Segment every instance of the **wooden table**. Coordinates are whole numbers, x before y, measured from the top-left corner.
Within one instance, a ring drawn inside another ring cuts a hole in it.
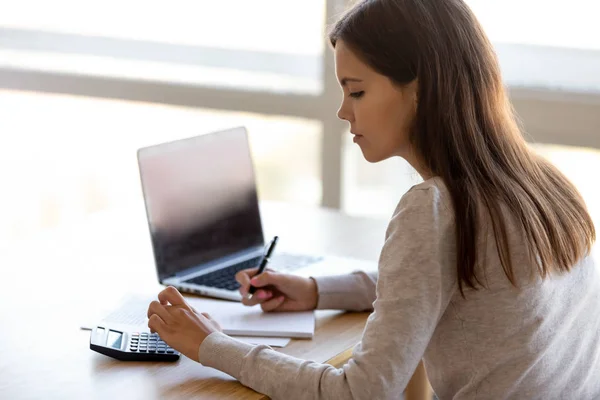
[[[163,288],[157,284],[144,212],[140,203],[118,210],[95,214],[84,221],[40,234],[25,241],[10,245],[0,244],[0,266],[2,273],[0,348],[0,398],[13,399],[52,398],[69,399],[116,398],[137,399],[221,398],[228,399],[260,399],[264,397],[217,370],[207,368],[184,357],[177,363],[158,363],[120,362],[91,351],[89,347],[89,332],[78,329],[82,322],[115,306],[124,295],[133,292],[157,293]],[[281,237],[280,246],[281,250],[320,252],[376,260],[383,243],[386,221],[349,217],[332,210],[264,202],[261,206],[266,238],[276,233]],[[351,349],[360,339],[368,313],[343,313],[335,311],[317,311],[317,330],[313,340],[295,340],[279,351],[290,355],[340,366],[348,359]]]

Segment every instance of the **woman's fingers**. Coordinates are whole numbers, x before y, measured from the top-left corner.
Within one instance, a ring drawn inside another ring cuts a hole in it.
[[[167,322],[171,320],[169,312],[166,309],[167,306],[162,305],[159,301],[152,301],[149,306],[147,313],[147,317],[151,319],[151,316],[155,314],[159,316],[163,321]]]
[[[235,276],[236,281],[241,285],[239,290],[242,297],[246,297],[250,286],[250,279],[255,275],[259,268],[252,268],[237,272]]]
[[[239,291],[243,298],[248,296],[249,289],[251,285],[251,281],[255,276],[258,271],[258,268],[253,268],[249,269],[243,270],[236,273],[235,278],[240,285]],[[264,272],[259,275],[261,277],[266,274],[270,274],[274,272],[271,268],[266,268]],[[258,300],[263,300],[269,298],[270,296],[265,297],[261,298],[260,295]],[[267,283],[263,284],[259,284],[258,286],[265,286],[269,284]],[[261,291],[257,291],[253,296],[253,297],[260,292]]]
[[[284,303],[285,297],[283,296],[279,296],[277,297],[269,300],[262,303],[261,306],[262,310],[266,312],[272,311],[276,309]]]
[[[177,306],[186,305],[185,299],[177,289],[173,286],[169,286],[158,294],[158,298],[161,304],[169,304]]]
[[[271,290],[260,289],[251,296],[246,295],[242,297],[242,302],[244,305],[251,306],[262,303],[272,298],[273,294]]]

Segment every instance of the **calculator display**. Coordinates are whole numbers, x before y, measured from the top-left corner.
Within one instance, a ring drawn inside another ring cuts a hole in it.
[[[107,346],[108,346],[119,349],[121,348],[122,340],[122,333],[117,331],[109,330],[107,341]]]

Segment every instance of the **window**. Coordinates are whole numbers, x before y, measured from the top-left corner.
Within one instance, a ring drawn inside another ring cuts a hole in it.
[[[110,154],[119,163],[132,162],[127,158],[137,146],[152,141],[190,135],[239,123],[249,127],[258,166],[259,187],[263,198],[318,203],[322,195],[324,204],[342,207],[350,213],[389,216],[400,196],[420,179],[404,161],[397,159],[373,165],[366,162],[348,134],[340,144],[336,132],[335,110],[339,101],[339,89],[333,82],[332,70],[322,75],[330,54],[325,48],[324,32],[326,17],[338,13],[347,0],[309,0],[298,2],[274,0],[176,0],[168,2],[134,0],[93,3],[71,0],[22,0],[7,3],[0,14],[0,88],[66,93],[66,96],[0,92],[2,122],[7,121],[14,136],[0,139],[0,143],[16,144],[15,151],[2,147],[4,175],[14,166],[32,182],[48,183],[54,192],[60,193],[51,177],[73,175],[69,162],[80,167],[82,176],[70,176],[64,190],[79,189],[64,198],[44,197],[44,202],[57,212],[44,212],[45,226],[66,219],[65,212],[82,207],[84,212],[114,205],[115,199],[123,199],[116,187],[128,189],[134,177],[111,180],[121,167],[100,168],[101,159],[81,151],[61,148],[66,142],[83,151],[93,146],[100,158]],[[504,76],[519,114],[532,137],[538,140],[589,146],[596,144],[596,108],[600,84],[600,26],[594,22],[599,8],[595,0],[551,1],[533,0],[467,0],[496,46]],[[561,102],[547,102],[550,91],[589,92],[587,96],[557,96]],[[52,152],[59,148],[64,159],[54,160],[50,155],[27,147],[31,142]],[[13,195],[11,205],[22,207],[34,197]],[[66,200],[80,197],[83,190],[90,199],[68,207]],[[527,97],[541,88],[546,98]],[[10,186],[22,189],[19,177]],[[30,216],[32,227],[42,217]],[[343,160],[342,172],[337,157],[341,152]],[[288,164],[293,154],[298,163]],[[122,100],[91,100],[95,97]],[[208,111],[221,108],[235,111]],[[586,101],[585,109],[576,102]],[[518,99],[515,93],[528,94]],[[266,187],[267,180],[277,183]]]
[[[600,27],[597,23],[597,16],[600,11],[599,6],[595,0],[550,1],[546,0],[466,0],[484,27],[487,33],[494,42],[532,45],[590,50],[600,50]]]
[[[546,0],[466,0],[477,16],[496,48],[506,82],[512,87],[521,87],[551,89],[580,92],[600,92],[600,77],[597,72],[600,68],[600,26],[597,22],[597,16],[600,12],[600,6],[596,0],[550,1]]]
[[[354,215],[390,218],[397,204],[404,193],[414,185],[422,182],[422,178],[402,159],[396,158],[372,165],[363,159],[359,147],[350,147],[351,143],[348,140],[345,155],[344,171],[346,175],[344,195],[344,210]],[[600,150],[595,149],[543,144],[533,144],[533,149],[554,164],[578,189],[586,202],[589,211],[594,221],[600,221],[600,187],[597,183],[596,175],[600,168]]]
[[[207,110],[111,100],[103,100],[72,96],[0,91],[0,116],[5,134],[0,138],[0,182],[4,184],[0,201],[0,239],[17,238],[40,229],[57,226],[97,211],[130,206],[143,209],[137,164],[136,151],[139,147],[240,125],[248,128],[257,177],[260,199],[318,205],[321,197],[320,163],[321,124],[315,121],[295,118],[275,117],[245,113]]]
[[[210,0],[176,0],[169,2],[133,0],[126,1],[110,0],[92,3],[73,0],[18,0],[3,8],[0,18],[0,66],[60,72],[231,87],[319,94],[321,87],[321,55],[323,51],[324,0],[297,2],[270,0],[247,1],[243,0],[214,1]]]
[[[359,147],[353,143],[349,132],[344,141],[344,162],[342,167],[344,174],[343,197],[343,208],[347,213],[355,215],[387,218],[391,216],[401,196],[414,185],[423,181],[418,174],[404,159],[396,157],[374,164],[370,163],[365,160]]]

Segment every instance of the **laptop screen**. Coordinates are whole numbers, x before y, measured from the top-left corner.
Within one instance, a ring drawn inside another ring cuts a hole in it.
[[[143,148],[138,151],[138,162],[142,187],[158,276],[161,280],[193,267],[239,253],[250,248],[262,247],[264,242],[257,197],[253,165],[246,130],[242,127]]]

